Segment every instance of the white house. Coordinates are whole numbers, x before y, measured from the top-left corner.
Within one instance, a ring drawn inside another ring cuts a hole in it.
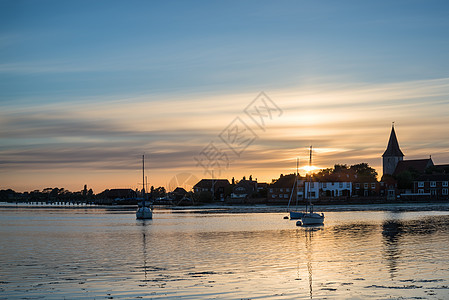
[[[309,199],[309,196],[311,200],[315,199],[318,199],[319,197],[320,184],[321,183],[312,181],[313,182],[305,182],[304,187],[304,199]],[[310,195],[309,193],[310,190]],[[298,197],[299,199],[299,194]],[[309,187],[310,185],[310,189]]]
[[[319,199],[320,191],[326,196],[338,197],[339,196],[352,196],[352,182],[310,182],[310,199]],[[309,182],[298,182],[298,199],[308,199],[309,195]]]
[[[343,196],[351,196],[352,194],[352,182],[321,182],[320,185],[321,185],[321,189],[326,196],[336,196],[334,197]]]

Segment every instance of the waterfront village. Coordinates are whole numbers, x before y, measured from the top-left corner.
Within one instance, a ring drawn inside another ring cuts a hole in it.
[[[377,172],[366,163],[361,163],[349,166],[337,164],[332,168],[323,169],[309,176],[303,177],[296,173],[283,175],[269,183],[259,182],[250,175],[239,180],[232,178],[231,182],[227,179],[202,179],[194,185],[192,191],[187,191],[179,186],[167,194],[164,187],[152,188],[148,194],[155,205],[195,205],[218,202],[231,205],[240,204],[254,204],[287,205],[291,203],[302,203],[308,198],[316,204],[354,204],[422,202],[449,201],[449,164],[434,165],[431,157],[422,159],[404,160],[404,155],[399,146],[398,140],[393,125],[387,147],[382,156],[383,177],[378,181]],[[95,195],[85,184],[83,191],[73,192],[58,188],[47,188],[42,191],[37,190],[32,192],[17,193],[10,189],[0,191],[0,201],[19,202],[71,203],[76,204],[86,203],[95,204],[136,204],[142,193],[136,190],[128,189],[109,189]]]

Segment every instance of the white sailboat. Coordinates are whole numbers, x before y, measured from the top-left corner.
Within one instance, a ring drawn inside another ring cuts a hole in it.
[[[142,197],[142,201],[138,203],[138,208],[136,212],[136,218],[139,219],[152,219],[153,211],[153,206],[151,202],[147,198],[146,188],[145,183],[145,167],[144,163],[145,159],[143,154],[142,158],[142,162],[143,182]]]
[[[317,213],[313,212],[313,205],[311,201],[311,175],[309,175],[309,179],[307,191],[307,195],[308,205],[306,203],[306,210],[301,217],[302,225],[320,225],[324,224],[324,214],[322,213]],[[309,168],[311,168],[312,158],[312,146],[310,146],[309,163]]]

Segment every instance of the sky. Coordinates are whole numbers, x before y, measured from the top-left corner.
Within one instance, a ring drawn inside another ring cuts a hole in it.
[[[436,165],[449,162],[449,1],[112,1],[42,1],[0,0],[0,189],[11,188],[19,192],[58,186],[77,192],[86,184],[97,194],[107,188],[142,188],[142,155],[145,155],[145,172],[149,184],[173,189],[177,186],[189,188],[200,178],[240,178],[250,176],[264,182],[295,171],[298,158],[301,174],[309,162],[309,145],[313,146],[313,167],[326,168],[338,164],[369,163],[382,176],[381,155],[386,148],[393,121],[400,146],[407,159],[432,158]]]

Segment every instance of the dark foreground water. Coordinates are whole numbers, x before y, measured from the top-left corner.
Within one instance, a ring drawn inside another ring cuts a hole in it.
[[[143,298],[222,299],[259,298],[282,299],[449,299],[449,211],[420,211],[408,212],[364,211],[326,212],[325,226],[316,228],[297,227],[294,221],[282,219],[287,213],[227,213],[218,211],[196,210],[175,211],[157,210],[152,221],[137,221],[133,211],[112,211],[104,209],[23,208],[5,207],[0,209],[0,298],[11,299],[120,299]]]

